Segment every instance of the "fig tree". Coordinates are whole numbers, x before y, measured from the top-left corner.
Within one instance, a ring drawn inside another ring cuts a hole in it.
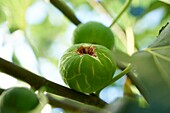
[[[97,91],[100,90],[110,82],[113,76],[116,69],[116,66],[114,58],[113,60],[112,52],[107,48],[101,45],[91,44],[83,43],[81,44],[76,44],[70,47],[64,54],[61,59],[60,64],[60,72],[63,79],[66,84],[71,88],[80,92],[87,93],[92,93]]]
[[[74,31],[73,38],[73,42],[74,44],[85,43],[97,44],[102,45],[108,48],[108,49],[112,49],[114,45],[114,36],[112,32],[109,27],[107,27],[104,25],[98,22],[91,21],[83,24],[78,25],[78,26]]]
[[[1,96],[0,105],[0,113],[26,113],[34,109],[39,103],[39,101],[35,93],[31,90],[27,88],[21,87],[12,87],[14,88],[10,88],[3,92]]]

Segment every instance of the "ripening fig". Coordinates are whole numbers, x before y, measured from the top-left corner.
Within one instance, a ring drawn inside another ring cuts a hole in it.
[[[114,60],[112,56],[112,52],[108,49],[105,47],[101,45],[91,44],[84,43],[80,44],[76,44],[69,48],[64,54],[61,58],[60,65],[60,72],[63,79],[66,84],[71,88],[80,92],[87,93],[92,93],[102,89],[105,86],[110,82],[113,76],[116,69],[116,65]]]
[[[39,101],[35,93],[29,89],[28,88],[20,87],[12,87],[14,88],[10,88],[5,91],[1,94],[0,107],[0,113],[26,113],[34,109],[39,103]]]
[[[90,21],[91,22],[86,22],[88,23],[78,25],[78,27],[74,30],[73,39],[73,43],[75,44],[84,43],[88,43],[102,45],[108,48],[108,49],[112,49],[114,45],[114,36],[112,32],[109,27],[107,27],[104,25],[98,22]]]

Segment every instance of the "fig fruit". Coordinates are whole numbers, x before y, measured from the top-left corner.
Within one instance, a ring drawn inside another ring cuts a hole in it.
[[[78,27],[74,30],[73,37],[73,42],[74,44],[87,43],[102,45],[108,48],[108,49],[112,49],[114,45],[114,36],[112,32],[109,27],[107,27],[104,25],[98,22],[90,21],[91,22],[86,22],[88,23],[78,25]]]
[[[0,113],[26,113],[34,109],[39,103],[39,101],[35,93],[31,90],[27,88],[21,87],[12,87],[14,88],[10,88],[3,92],[1,96],[0,105]]]
[[[76,90],[80,92],[87,93],[92,93],[102,89],[105,86],[110,82],[113,76],[116,69],[116,66],[114,58],[113,60],[112,52],[107,48],[101,45],[91,44],[84,43],[80,44],[76,44],[69,48],[64,54],[61,58],[60,63],[60,72],[63,79],[66,84],[72,89]]]

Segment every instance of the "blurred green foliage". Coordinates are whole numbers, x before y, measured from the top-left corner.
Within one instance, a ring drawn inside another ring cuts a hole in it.
[[[63,48],[65,49],[70,46],[73,31],[76,27],[68,19],[68,18],[63,15],[60,10],[57,9],[48,2],[48,0],[0,0],[0,25],[7,24],[9,30],[8,34],[11,35],[18,30],[22,30],[24,33],[27,42],[29,42],[29,45],[32,49],[37,59],[43,58],[52,63],[56,66],[56,63],[59,59],[59,57],[53,54],[61,55]],[[114,33],[116,38],[117,38],[116,43],[116,48],[115,53],[119,53],[114,56],[122,63],[125,64],[129,63],[129,55],[121,52],[122,51],[128,53],[127,49],[129,45],[126,45],[127,41],[127,29],[131,28],[133,32],[130,34],[134,37],[135,49],[134,51],[142,50],[147,47],[155,40],[158,35],[160,29],[164,25],[169,21],[170,17],[169,13],[170,11],[170,3],[166,0],[150,0],[146,1],[142,0],[133,0],[132,3],[128,9],[120,18],[117,22],[117,24],[120,28],[120,32],[115,31],[117,30],[112,29],[113,33]],[[105,24],[111,23],[109,19],[103,19],[101,15],[110,16],[114,19],[116,17],[126,1],[127,0],[96,0],[96,4],[92,6],[89,2],[91,0],[63,0],[75,13],[77,17],[81,18],[82,22],[94,20],[99,21]],[[44,8],[45,6],[45,11],[43,10],[33,9],[31,13],[34,14],[28,18],[28,11],[34,4],[41,3]],[[96,9],[98,2],[107,12],[102,12],[101,10],[100,14]],[[13,61],[20,65],[20,60],[15,53],[12,55]],[[41,18],[39,21],[31,23],[30,19],[34,21],[37,18]],[[119,33],[123,33],[126,38],[120,37]],[[138,105],[136,110],[141,109]],[[38,16],[45,13],[45,16]],[[152,59],[147,59],[146,63]],[[148,67],[153,66],[151,63]],[[147,64],[143,64],[144,67]],[[143,69],[142,72],[146,72]],[[126,104],[124,108],[127,108]],[[34,13],[37,11],[38,10],[38,13]],[[97,16],[95,19],[94,15]],[[125,42],[123,44],[122,40]],[[134,103],[131,104],[134,105]],[[149,113],[149,111],[146,112]]]
[[[26,26],[25,17],[25,13],[29,5],[31,5],[33,2],[33,0],[27,0],[25,1],[21,0],[13,1],[15,0],[10,0],[4,1],[6,0],[1,0],[0,3],[0,10],[4,12],[4,15],[2,15],[3,19],[2,17],[3,20],[4,16],[6,16],[6,20],[8,21],[8,25],[11,32],[12,32],[18,29],[24,29]]]
[[[51,24],[49,20],[49,17],[46,17],[44,21],[42,23],[34,25],[30,25],[29,28],[30,35],[31,35],[33,39],[32,42],[38,49],[40,54],[40,55],[45,56],[46,54],[46,53],[50,47],[53,43],[55,39],[60,33],[61,32],[65,31],[66,30],[66,26],[59,25],[59,26]]]

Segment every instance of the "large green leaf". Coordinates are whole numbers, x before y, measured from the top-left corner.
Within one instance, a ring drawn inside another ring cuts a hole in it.
[[[33,1],[34,0],[0,0],[0,11],[1,9],[4,13],[7,19],[9,27],[11,31],[12,32],[16,30],[17,29],[24,29],[26,25],[25,18],[26,11],[28,7]]]
[[[167,25],[164,29],[160,34],[155,42],[148,48],[146,50],[135,53],[132,57],[132,73],[130,76],[130,77],[135,84],[146,99],[152,108],[153,107],[155,108],[153,109],[164,110],[169,109],[170,105],[169,103],[170,99],[170,73],[170,68],[169,70],[170,64],[170,31],[170,25]]]

